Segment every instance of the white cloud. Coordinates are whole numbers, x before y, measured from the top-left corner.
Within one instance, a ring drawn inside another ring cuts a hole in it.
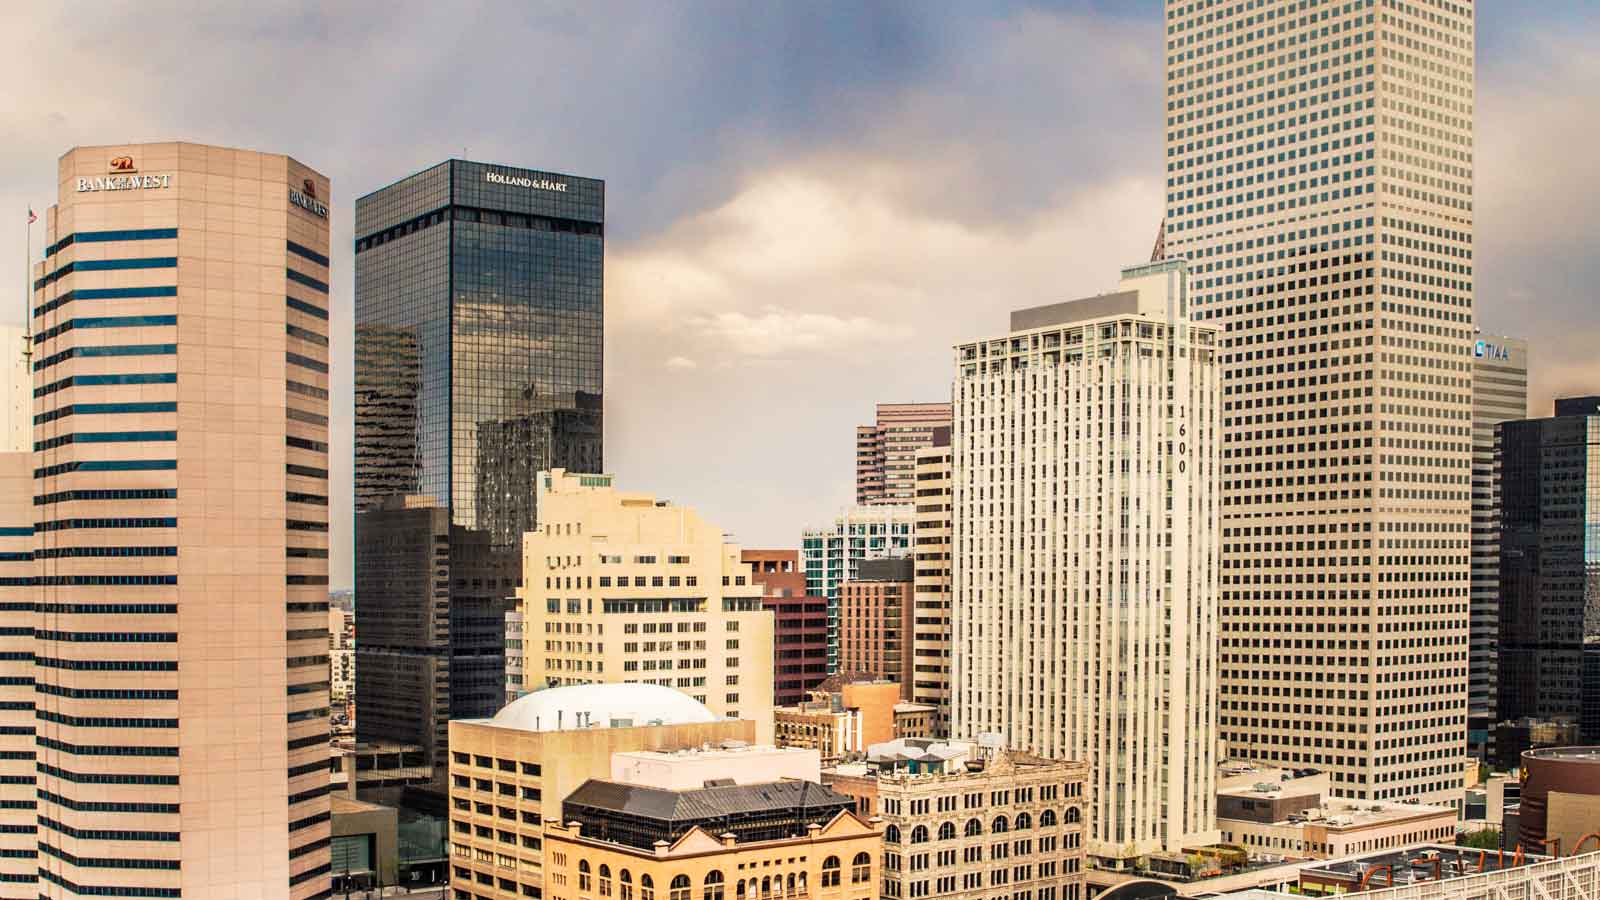
[[[697,368],[698,364],[695,360],[680,356],[672,356],[667,359],[664,364],[666,368],[677,370],[691,370]]]

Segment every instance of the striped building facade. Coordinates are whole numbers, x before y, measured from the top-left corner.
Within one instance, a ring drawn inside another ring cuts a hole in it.
[[[2,589],[32,610],[32,639],[6,631],[4,727],[0,736],[10,751],[12,727],[31,729],[33,760],[0,758],[6,774],[2,821],[26,827],[19,805],[31,803],[36,833],[31,861],[7,856],[2,896],[287,897],[302,900],[330,895],[327,696],[328,184],[326,178],[288,157],[191,143],[75,148],[60,159],[59,202],[46,215],[46,252],[33,269],[33,446],[27,479],[11,464],[0,478],[13,490],[0,500],[0,541],[33,571]],[[12,705],[30,674],[32,710]],[[0,848],[26,843],[0,832]],[[31,523],[32,538],[11,536]]]

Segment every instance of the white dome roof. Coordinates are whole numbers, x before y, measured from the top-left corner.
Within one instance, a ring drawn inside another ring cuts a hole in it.
[[[681,724],[715,722],[719,719],[708,708],[685,693],[658,685],[618,683],[556,687],[527,694],[503,708],[489,722],[495,726],[528,731],[556,731],[588,728],[635,727],[658,724]]]

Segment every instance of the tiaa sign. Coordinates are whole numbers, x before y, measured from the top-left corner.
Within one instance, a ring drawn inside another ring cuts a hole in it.
[[[1510,356],[1509,348],[1482,340],[1476,340],[1474,348],[1474,357],[1494,360],[1509,360]]]

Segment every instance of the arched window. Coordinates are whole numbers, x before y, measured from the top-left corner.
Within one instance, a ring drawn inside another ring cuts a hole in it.
[[[736,900],[745,900],[747,893],[747,884],[744,879],[740,879],[736,884]]]
[[[587,860],[580,860],[578,867],[579,877],[578,875],[579,887],[580,892],[589,892],[593,890],[592,883],[591,867]]]
[[[634,887],[630,870],[622,868],[619,872],[619,888],[620,900],[633,900]]]
[[[840,880],[840,859],[836,856],[829,856],[824,861],[822,867],[822,887],[826,888],[839,886]]]
[[[888,825],[883,836],[886,843],[897,844],[901,843],[901,837],[899,828],[894,825]]]
[[[965,836],[971,837],[981,835],[983,831],[982,825],[980,820],[975,818],[969,820],[965,826]]]
[[[917,825],[911,833],[911,838],[910,842],[914,844],[927,842],[929,839],[929,833],[927,828],[922,825]]]
[[[995,817],[991,825],[990,833],[1004,833],[1009,830],[1008,819],[1003,815]]]
[[[1065,822],[1069,824],[1077,823],[1081,821],[1081,813],[1077,807],[1067,807],[1065,814]]]
[[[1055,811],[1050,809],[1041,811],[1039,824],[1041,828],[1052,827],[1057,825],[1057,817]]]
[[[612,892],[611,871],[607,865],[601,864],[598,869],[598,894],[603,897],[607,897],[611,896]]]
[[[690,900],[691,888],[690,881],[687,875],[679,874],[672,879],[669,888],[669,900]]]
[[[953,822],[945,822],[939,827],[938,837],[940,841],[953,839],[957,836],[956,827]]]
[[[761,896],[764,898],[772,896],[772,885],[770,875],[761,879]]]
[[[871,878],[871,856],[865,852],[860,852],[853,858],[851,884],[866,884]]]
[[[1032,821],[1031,817],[1027,812],[1019,813],[1014,822],[1014,830],[1027,830],[1032,828]]]
[[[703,900],[725,900],[725,887],[723,874],[718,870],[712,870],[706,874],[703,883]]]
[[[789,873],[786,878],[786,894],[790,896],[794,896],[796,892],[796,877],[794,873]]]
[[[652,877],[648,873],[640,875],[640,900],[655,900],[653,881]]]

